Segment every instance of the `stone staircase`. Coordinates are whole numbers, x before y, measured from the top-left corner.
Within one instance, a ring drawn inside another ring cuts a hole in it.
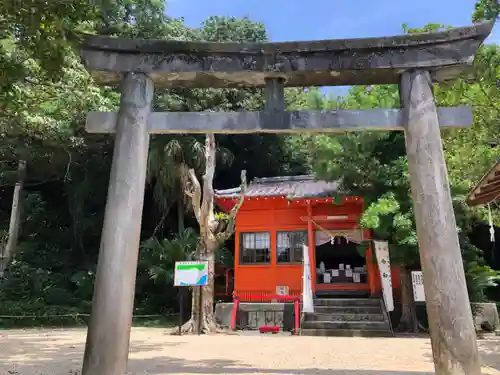
[[[314,313],[303,313],[300,334],[304,336],[333,336],[356,337],[390,337],[394,336],[388,314],[382,300],[378,298],[318,298],[314,300]]]

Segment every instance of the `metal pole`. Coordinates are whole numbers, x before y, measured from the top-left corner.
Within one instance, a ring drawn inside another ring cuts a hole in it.
[[[179,326],[178,331],[179,335],[182,335],[182,329],[184,314],[184,291],[183,287],[179,287]]]
[[[198,319],[198,325],[197,329],[198,335],[201,335],[202,325],[201,319],[202,319],[203,308],[202,304],[203,298],[202,299],[203,288],[201,285],[199,288],[199,301],[198,306],[199,304]]]

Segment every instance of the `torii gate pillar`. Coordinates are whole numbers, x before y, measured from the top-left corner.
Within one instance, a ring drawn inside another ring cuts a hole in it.
[[[405,126],[406,146],[420,256],[424,280],[426,303],[436,374],[450,374],[477,375],[481,374],[481,369],[471,308],[468,295],[462,258],[441,139],[437,111],[432,90],[430,74],[426,71],[417,70],[404,73],[400,87],[400,94],[406,117]]]
[[[132,318],[138,257],[149,144],[148,119],[151,109],[154,83],[147,75],[140,73],[127,73],[122,82],[120,108],[118,117],[112,165],[102,233],[92,306],[92,314],[89,322],[82,375],[122,375],[126,373]]]

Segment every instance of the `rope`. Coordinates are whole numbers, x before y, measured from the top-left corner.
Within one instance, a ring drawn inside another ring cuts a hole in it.
[[[347,239],[348,239],[349,235],[349,233],[345,231],[339,230],[329,230],[323,227],[319,224],[313,219],[311,217],[307,217],[308,221],[309,220],[315,225],[322,231],[329,235],[333,238],[338,236],[342,236]]]
[[[15,315],[0,315],[0,319],[28,318],[36,319],[39,318],[46,318],[69,317],[74,317],[72,318],[81,317],[90,317],[90,314],[84,313],[76,313],[74,314],[60,314],[38,315],[25,315],[21,316]],[[172,313],[170,314],[163,314],[141,315],[134,315],[133,318],[146,318],[161,317],[178,316],[178,313]]]

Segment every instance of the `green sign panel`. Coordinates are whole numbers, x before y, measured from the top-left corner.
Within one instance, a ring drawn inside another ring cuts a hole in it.
[[[174,279],[174,286],[206,286],[208,283],[208,261],[186,261],[182,262],[175,262]]]

